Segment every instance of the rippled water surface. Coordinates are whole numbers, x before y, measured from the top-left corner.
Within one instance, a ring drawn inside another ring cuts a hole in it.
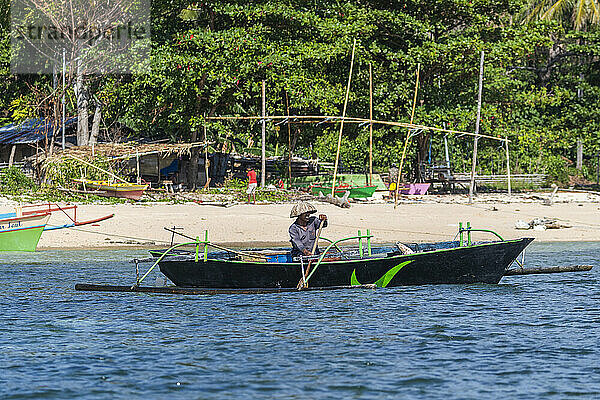
[[[528,266],[595,264],[593,271],[581,273],[507,277],[498,285],[445,285],[362,290],[249,295],[182,296],[148,294],[75,292],[74,283],[128,284],[134,282],[134,267],[128,260],[146,255],[141,251],[42,251],[32,254],[0,254],[0,399],[40,398],[86,399],[147,398],[222,399],[238,398],[385,399],[394,398],[449,399],[511,398],[526,399],[600,398],[600,243],[533,244],[525,255]]]

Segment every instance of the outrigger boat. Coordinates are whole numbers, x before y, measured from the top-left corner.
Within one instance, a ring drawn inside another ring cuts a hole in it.
[[[343,197],[347,191],[349,193],[348,198],[367,198],[372,197],[378,186],[373,185],[368,185],[358,186],[347,184],[342,184],[335,187],[334,194],[338,197]],[[327,187],[319,184],[314,184],[309,187],[310,194],[317,196],[321,193],[325,195],[331,193],[331,186]]]
[[[76,284],[74,289],[86,291],[121,292],[139,292],[175,294],[275,293],[302,290],[322,290],[387,287],[430,284],[466,284],[477,283],[498,284],[503,276],[549,273],[589,271],[593,266],[586,265],[540,268],[523,268],[524,255],[520,262],[518,257],[531,242],[532,238],[505,240],[494,231],[483,229],[472,229],[468,223],[465,229],[459,224],[458,240],[444,242],[420,244],[397,244],[393,246],[371,246],[371,232],[335,241],[322,238],[330,244],[319,256],[294,258],[288,249],[260,249],[238,250],[228,249],[210,242],[206,231],[204,240],[196,239],[192,242],[176,244],[165,250],[152,251],[153,258],[134,261],[136,265],[136,282],[131,286],[123,286],[88,284]],[[158,266],[163,274],[173,282],[176,286],[153,287],[141,286],[142,281]],[[495,234],[498,240],[478,242],[472,241],[472,232],[487,232]],[[141,278],[139,263],[147,261],[154,263]],[[341,242],[358,240],[358,247],[338,246]],[[186,250],[181,247],[193,245],[195,250]],[[188,238],[190,237],[166,228],[164,229]],[[521,268],[510,268],[515,261]],[[220,251],[208,252],[211,247]]]
[[[43,203],[39,204],[22,205],[15,208],[15,212],[0,214],[0,251],[35,251],[42,233],[45,231],[68,228],[96,223],[113,217],[114,214],[107,215],[99,218],[85,221],[77,221],[76,205],[65,205],[61,206],[54,203]],[[68,218],[69,222],[62,225],[54,226],[48,226],[48,221],[53,212],[60,212],[61,212]],[[68,211],[72,211],[73,216],[69,215]]]
[[[26,215],[14,213],[0,214],[0,251],[35,251],[43,231],[50,217],[51,213],[47,212],[38,214]]]
[[[393,246],[372,246],[370,232],[336,241],[322,238],[330,243],[319,256],[293,258],[289,249],[253,249],[240,251],[224,249],[209,242],[206,234],[205,240],[174,245],[169,249],[152,253],[156,258],[151,270],[158,265],[162,273],[178,287],[225,288],[296,288],[301,281],[303,286],[332,287],[371,284],[382,287],[429,284],[498,283],[512,264],[533,239],[529,238],[505,240],[493,231],[472,229],[469,225],[464,229],[461,223],[458,234],[459,240],[444,242],[420,244],[397,244]],[[471,235],[474,231],[494,233],[499,240],[473,243]],[[339,247],[339,243],[358,240],[358,247]],[[195,245],[195,250],[187,253],[179,248],[188,245]],[[223,250],[216,252],[207,252],[210,246]]]
[[[114,197],[125,198],[133,200],[139,200],[148,186],[147,184],[137,184],[120,182],[118,183],[114,183],[107,181],[95,181],[83,179],[76,179],[74,181],[82,184],[86,189],[91,189],[102,192],[103,195],[110,197]]]

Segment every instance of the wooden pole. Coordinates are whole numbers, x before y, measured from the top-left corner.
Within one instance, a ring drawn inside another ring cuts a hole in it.
[[[161,179],[160,172],[160,153],[157,153],[157,176],[158,174],[157,186],[160,186]]]
[[[508,143],[508,139],[506,142],[505,140],[506,156],[506,161],[507,175],[508,191],[508,195],[511,196],[511,180],[510,165],[509,148]]]
[[[63,47],[63,51],[62,53],[63,57],[62,70],[62,150],[65,150],[65,134],[66,113],[65,90],[66,92],[65,86],[66,64],[66,51]]]
[[[406,154],[407,148],[410,138],[410,129],[409,129],[406,137],[401,158],[397,179],[395,193],[395,199],[394,208],[398,207],[397,206],[397,202],[399,190],[399,185],[401,178],[404,159]],[[416,78],[414,94],[412,107],[410,123],[412,126],[415,111],[416,107],[416,103],[418,94],[419,78],[420,72],[420,63],[418,63],[416,75]]]
[[[261,188],[265,187],[266,163],[266,149],[265,145],[266,135],[266,108],[265,85],[265,79],[262,82],[262,132],[261,157]]]
[[[578,138],[576,144],[577,142],[576,157],[576,169],[580,170],[582,169],[583,155],[583,144],[581,138]]]
[[[205,168],[205,187],[208,187],[210,183],[209,178],[209,174],[208,155],[208,151],[207,132],[207,128],[205,123],[203,126],[204,134],[204,138],[205,158],[204,162]]]
[[[139,152],[136,147],[136,183],[139,184],[141,183],[140,170],[140,159]]]
[[[311,258],[308,263],[306,270],[297,285],[297,289],[299,290],[304,287],[305,288],[309,287],[308,286],[308,282],[307,284],[306,279],[309,275],[312,260]],[[323,227],[325,221],[321,221],[317,234],[317,236],[312,248],[311,255],[314,255],[315,251],[316,251]]]
[[[74,159],[85,164],[103,172],[111,176],[120,181],[126,183],[130,183],[125,180],[112,173],[101,168],[75,156],[68,154],[66,156]]]
[[[370,118],[369,131],[369,185],[372,185],[373,163],[373,156],[372,152],[373,148],[373,90],[372,69],[372,65],[370,62],[369,67],[369,72],[370,94],[370,115],[369,120]]]
[[[526,275],[533,274],[561,273],[566,272],[582,272],[589,271],[594,267],[591,265],[573,265],[569,266],[540,267],[526,268],[522,269],[520,268],[516,268],[505,271],[504,276]]]
[[[313,115],[308,116],[298,115],[274,116],[266,116],[267,119],[277,120],[290,119],[298,120],[293,123],[339,123],[343,118],[345,123],[367,124],[371,121],[367,118],[333,116]],[[470,136],[476,136],[480,138],[486,138],[503,142],[507,139],[483,134],[476,134],[472,132],[459,131],[429,126],[414,124],[400,122],[377,120],[373,119],[373,124],[378,124],[383,125],[400,127],[414,129],[420,129],[438,132],[442,132],[452,134]],[[231,116],[223,116],[219,117],[207,117],[206,120],[262,120],[263,116],[249,116],[245,117]]]
[[[8,166],[11,167],[12,167],[13,163],[14,163],[14,159],[16,150],[16,145],[13,144],[11,148],[11,152],[10,153]]]
[[[334,196],[335,186],[340,153],[341,141],[344,123],[346,112],[349,93],[351,82],[353,68],[353,64],[355,52],[356,39],[354,39],[353,44],[351,59],[349,76],[348,77],[347,87],[343,109],[342,117],[340,127],[335,164],[334,171],[331,193],[332,197]]]
[[[600,153],[598,154],[596,154],[596,185],[599,185],[600,183]]]
[[[448,146],[447,135],[444,135],[444,139],[445,155],[446,166],[449,170],[450,167],[450,163],[449,152]],[[446,123],[444,122],[443,124],[444,128],[446,127]]]
[[[291,126],[289,118],[287,121],[288,133],[288,189],[290,189],[292,184],[291,160],[292,159],[291,138]],[[285,91],[286,103],[286,110],[288,116],[289,114],[289,101],[288,97],[287,90]]]
[[[477,116],[476,123],[475,134],[479,134],[481,112],[482,90],[483,84],[484,62],[484,51],[481,51],[480,64],[479,84],[478,97]],[[476,136],[474,140],[473,154],[471,175],[469,193],[469,204],[473,204],[473,196],[475,189],[475,180],[476,170],[477,154],[478,136]]]

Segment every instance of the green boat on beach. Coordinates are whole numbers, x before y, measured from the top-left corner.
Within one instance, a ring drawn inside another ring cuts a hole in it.
[[[372,182],[369,182],[365,174],[339,174],[336,178],[336,184],[340,185],[347,184],[353,186],[363,186],[372,185],[376,186],[376,190],[383,191],[387,191],[387,186],[381,178],[379,174],[373,174],[372,178]],[[292,178],[291,188],[308,188],[312,185],[319,185],[327,187],[331,190],[331,186],[334,178],[330,175],[316,175],[312,176],[305,176]]]
[[[342,197],[344,196],[346,192],[349,192],[348,198],[368,198],[372,196],[377,189],[377,186],[373,185],[356,186],[346,185],[341,185],[336,187],[334,192],[335,196]],[[326,195],[331,193],[331,186],[317,185],[311,185],[309,188],[311,194],[315,196],[319,196],[321,194]]]

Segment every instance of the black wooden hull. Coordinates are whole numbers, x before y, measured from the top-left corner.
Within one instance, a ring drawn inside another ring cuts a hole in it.
[[[373,284],[401,263],[409,262],[397,271],[387,286],[434,284],[498,283],[507,269],[521,252],[534,239],[524,238],[516,240],[486,243],[465,247],[455,247],[404,255],[390,255],[386,257],[324,262],[316,270],[309,283],[313,287],[325,287],[350,285],[353,272],[361,284]],[[171,280],[175,285],[184,287],[221,288],[277,288],[296,287],[301,277],[300,263],[279,263],[239,261],[212,259],[195,261],[189,257],[173,257],[162,260],[159,264],[161,272]]]

